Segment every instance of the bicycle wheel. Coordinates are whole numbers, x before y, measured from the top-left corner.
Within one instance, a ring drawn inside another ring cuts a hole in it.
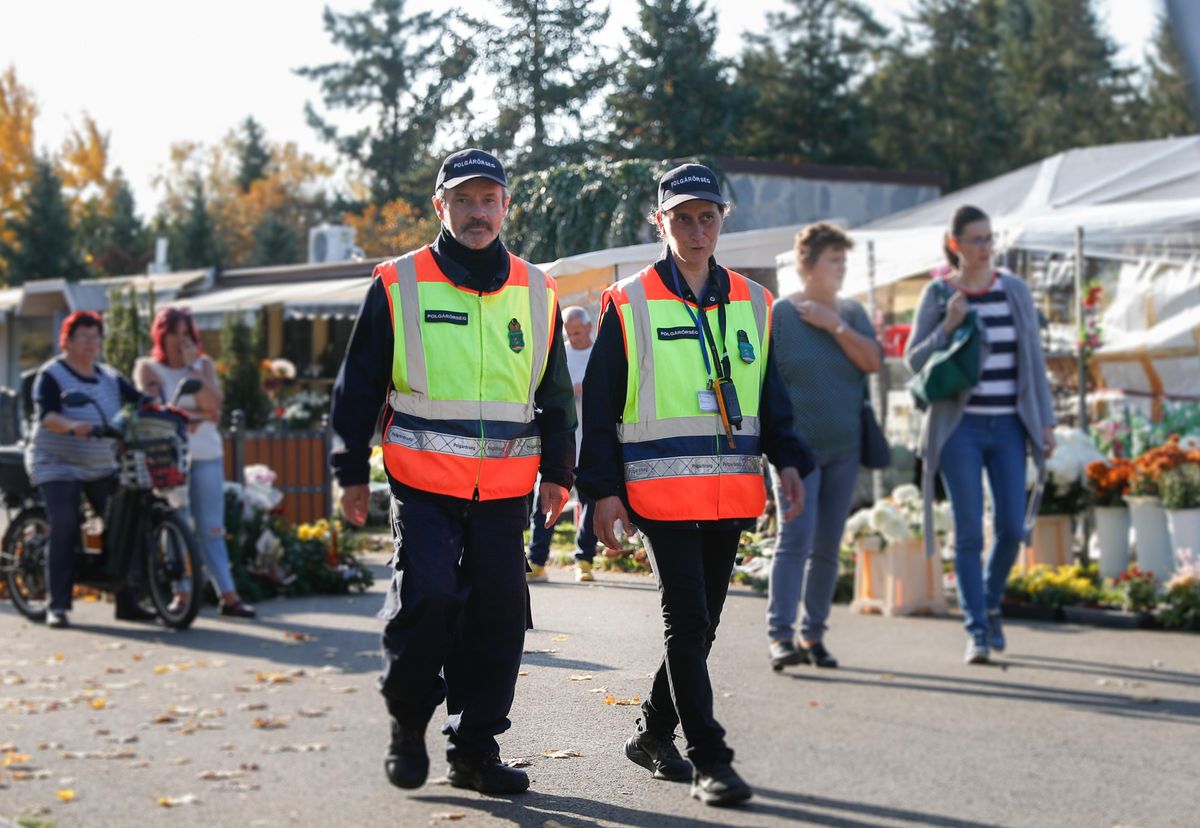
[[[162,511],[153,513],[145,537],[147,546],[146,563],[146,588],[155,609],[166,626],[176,629],[184,629],[191,625],[199,610],[202,583],[200,563],[197,544],[189,527],[175,512]],[[180,585],[188,585],[186,593],[180,589]]]
[[[46,579],[46,558],[48,551],[49,531],[48,520],[43,507],[33,507],[20,512],[6,530],[3,540],[0,562],[9,596],[19,612],[32,621],[40,622],[45,620],[48,602],[48,595]]]

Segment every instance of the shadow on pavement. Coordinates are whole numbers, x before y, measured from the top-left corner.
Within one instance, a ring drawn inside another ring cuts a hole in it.
[[[963,819],[959,817],[945,817],[929,813],[866,803],[844,801],[817,796],[793,793],[764,788],[755,787],[756,796],[783,800],[794,803],[828,810],[848,812],[859,815],[913,823],[923,826],[937,826],[947,828],[998,828],[999,823],[984,823]],[[833,822],[825,822],[821,824],[850,825],[864,824],[850,821],[844,816],[832,817]]]
[[[786,821],[843,828],[878,828],[878,823],[857,821],[842,814],[833,814],[764,802],[763,798],[781,799],[831,809],[855,810],[933,826],[964,826],[968,828],[996,828],[987,825],[874,806],[864,806],[755,788],[756,798],[744,805],[725,811],[685,799],[685,803],[693,805],[696,813],[689,815],[673,815],[655,811],[634,809],[596,800],[546,794],[531,790],[526,794],[510,798],[500,798],[447,795],[421,795],[412,799],[464,809],[475,809],[529,828],[541,828],[548,819],[561,820],[575,828],[598,828],[603,823],[614,823],[632,828],[723,828],[731,823],[721,817],[722,813],[769,816]],[[686,798],[686,786],[679,786],[680,794]],[[712,820],[700,818],[699,814],[711,815]]]
[[[611,671],[618,668],[604,664],[576,659],[560,658],[554,654],[525,652],[522,657],[522,665],[546,667],[594,672]]]
[[[1108,715],[1200,725],[1200,702],[1167,699],[1118,692],[1098,692],[1048,687],[1039,685],[903,672],[892,670],[870,670],[843,666],[837,673],[869,675],[875,679],[844,678],[832,676],[823,679],[830,684],[846,683],[883,689],[899,689],[1027,702],[1045,703],[1085,709]],[[793,678],[812,682],[811,674],[803,673]],[[890,676],[889,680],[879,680],[881,675]],[[1004,664],[995,664],[992,669],[1002,668]]]
[[[1005,657],[1005,663],[1017,667],[1096,675],[1108,678],[1116,678],[1176,684],[1200,688],[1200,675],[1152,668],[1142,668],[1068,658],[1031,655],[1024,655],[1015,657]]]

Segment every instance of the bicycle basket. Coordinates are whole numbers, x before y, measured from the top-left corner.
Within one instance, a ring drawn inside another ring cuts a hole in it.
[[[165,410],[144,409],[131,419],[126,432],[126,445],[131,452],[142,457],[152,488],[163,489],[184,485],[186,481],[186,435],[184,421],[178,414]]]

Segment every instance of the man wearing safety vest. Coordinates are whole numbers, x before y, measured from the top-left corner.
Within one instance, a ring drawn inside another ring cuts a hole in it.
[[[495,736],[507,730],[528,621],[523,530],[528,521],[526,496],[541,471],[540,504],[548,526],[557,519],[573,481],[575,405],[564,352],[556,283],[535,267],[510,253],[498,238],[509,204],[505,172],[497,158],[476,148],[448,155],[438,174],[433,204],[443,228],[434,243],[377,266],[361,309],[333,393],[332,427],[344,446],[333,454],[332,465],[343,489],[342,510],[349,522],[361,524],[367,515],[370,443],[378,425],[392,495],[393,577],[381,616],[386,620],[382,639],[384,666],[379,682],[391,720],[391,743],[384,760],[388,779],[401,789],[421,787],[429,774],[424,732],[435,709],[445,700],[450,784],[487,793],[517,793],[528,789],[527,774],[501,764]]]
[[[727,206],[711,169],[687,163],[667,173],[659,183],[658,208],[651,217],[666,245],[659,261],[604,291],[599,331],[583,385],[583,438],[577,486],[596,501],[595,530],[607,548],[621,548],[617,524],[640,530],[658,582],[665,633],[665,651],[635,735],[624,745],[627,757],[661,779],[692,782],[691,795],[709,805],[729,805],[749,799],[751,790],[732,768],[733,754],[715,717],[707,661],[729,584],[741,530],[752,526],[766,505],[762,453],[780,470],[778,500],[785,521],[803,509],[803,478],[812,468],[811,452],[792,430],[792,406],[769,348],[771,295],[755,282],[717,265],[713,256]],[[677,724],[683,730],[690,762],[683,759],[673,743]]]

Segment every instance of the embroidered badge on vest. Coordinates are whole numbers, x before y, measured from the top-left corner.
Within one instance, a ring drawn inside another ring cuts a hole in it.
[[[511,350],[516,353],[520,353],[524,349],[525,345],[524,338],[520,323],[517,318],[512,318],[508,324],[509,336],[509,345]]]
[[[426,323],[447,323],[464,326],[468,324],[468,314],[464,312],[453,311],[449,310],[426,310],[424,317]]]
[[[744,363],[748,364],[753,363],[755,359],[755,355],[753,347],[748,338],[746,330],[738,330],[737,335],[739,356]]]

